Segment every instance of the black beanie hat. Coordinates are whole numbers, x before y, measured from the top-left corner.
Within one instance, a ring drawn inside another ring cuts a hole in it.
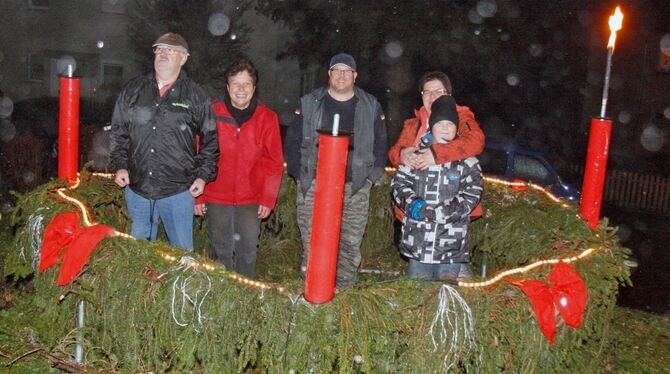
[[[448,95],[443,95],[434,101],[431,106],[431,112],[428,123],[429,123],[429,131],[431,131],[434,124],[440,121],[447,120],[453,122],[457,127],[458,125],[459,119],[454,98]]]

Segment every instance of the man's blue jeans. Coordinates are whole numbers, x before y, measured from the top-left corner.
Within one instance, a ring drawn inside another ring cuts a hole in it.
[[[124,192],[128,210],[131,220],[131,235],[137,239],[156,240],[158,225],[162,220],[169,241],[171,245],[191,251],[193,250],[193,216],[195,199],[188,190],[165,198],[153,200],[145,198],[137,194],[127,186]]]
[[[452,263],[432,264],[422,263],[414,259],[409,259],[409,266],[407,274],[408,277],[426,281],[450,281],[454,282],[460,280],[471,279],[473,275],[469,264],[463,263]]]

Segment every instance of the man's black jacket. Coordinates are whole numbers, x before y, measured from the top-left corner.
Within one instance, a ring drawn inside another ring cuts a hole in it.
[[[110,146],[111,150],[111,166],[113,170],[128,169],[131,189],[145,198],[154,199],[163,198],[187,190],[196,178],[200,178],[207,182],[215,178],[217,171],[217,162],[219,155],[216,126],[208,98],[204,90],[194,82],[182,71],[179,77],[161,98],[154,73],[132,79],[124,88],[117,99],[113,115]],[[196,153],[196,136],[200,137],[200,150]]]

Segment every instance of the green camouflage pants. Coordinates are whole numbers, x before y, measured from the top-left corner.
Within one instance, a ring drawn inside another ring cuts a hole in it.
[[[372,183],[368,182],[352,196],[350,183],[345,184],[342,219],[339,247],[336,288],[344,288],[355,284],[357,279],[357,273],[361,258],[360,248],[368,219],[369,200]],[[303,257],[301,271],[304,275],[307,268],[307,261],[309,254],[309,246],[311,235],[311,226],[314,197],[315,182],[313,181],[305,196],[298,190],[296,202],[298,224],[301,234],[303,249]]]

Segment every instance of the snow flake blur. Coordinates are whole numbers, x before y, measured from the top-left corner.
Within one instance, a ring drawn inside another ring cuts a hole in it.
[[[658,152],[663,147],[665,135],[663,131],[654,125],[650,125],[645,128],[642,132],[640,139],[641,144],[647,151],[652,152]]]
[[[496,14],[497,10],[497,5],[495,1],[491,0],[482,0],[477,3],[476,10],[479,15],[484,18],[491,18]]]
[[[387,43],[385,47],[385,51],[388,56],[389,57],[394,59],[399,57],[402,56],[403,52],[403,48],[399,41],[392,41],[388,43]]]
[[[225,14],[221,13],[214,13],[209,17],[208,24],[208,29],[211,34],[215,36],[221,36],[225,34],[229,30],[230,24],[230,19]]]
[[[4,96],[0,98],[0,118],[6,118],[10,117],[13,111],[13,107],[14,107],[12,100],[8,97]]]

